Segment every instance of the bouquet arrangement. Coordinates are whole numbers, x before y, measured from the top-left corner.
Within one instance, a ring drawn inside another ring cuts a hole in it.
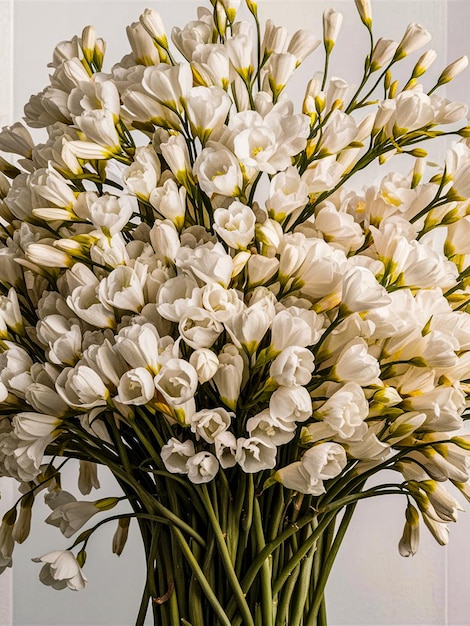
[[[92,27],[55,47],[50,84],[24,107],[27,126],[48,130],[44,143],[37,143],[20,122],[0,132],[0,150],[17,155],[15,162],[0,159],[0,474],[19,481],[18,503],[4,514],[0,530],[0,571],[11,566],[14,545],[28,538],[33,500],[42,492],[52,512],[46,520],[72,541],[65,548],[39,556],[41,581],[57,589],[83,589],[88,545],[96,530],[112,520],[117,524],[112,550],[121,555],[131,520],[139,526],[146,554],[147,577],[136,625],[142,625],[150,605],[156,625],[325,626],[324,586],[358,500],[390,494],[403,495],[407,519],[398,549],[404,557],[416,553],[421,520],[442,545],[461,505],[446,486],[470,499],[468,463],[470,439],[458,433],[465,419],[470,376],[470,147],[465,105],[442,98],[436,91],[468,65],[465,56],[445,68],[434,85],[424,86],[425,74],[437,55],[432,49],[419,56],[405,85],[393,79],[394,66],[430,41],[427,30],[410,23],[400,42],[374,37],[368,0],[356,0],[357,11],[371,41],[361,83],[354,87],[327,71],[343,16],[331,9],[323,15],[323,42],[302,29],[292,35],[268,20],[262,33],[255,1],[246,0],[247,21],[238,19],[239,0],[213,0],[192,22],[168,35],[157,12],[148,9],[127,31],[132,51],[108,71],[103,70],[104,44]],[[85,496],[98,486],[97,465],[110,469],[123,494],[81,501],[61,488],[61,469],[71,458],[79,461],[78,487]],[[325,67],[308,82],[300,112],[284,90],[295,69],[322,43]],[[408,161],[410,174],[386,173],[377,185],[354,189],[345,184],[361,169],[393,158]],[[460,138],[448,151],[443,167],[427,163],[425,142],[449,135]],[[367,480],[385,469],[395,472],[395,482],[376,480],[368,487]],[[130,512],[105,515],[125,498]]]

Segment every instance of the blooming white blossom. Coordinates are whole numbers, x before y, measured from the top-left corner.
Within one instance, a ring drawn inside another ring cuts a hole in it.
[[[71,551],[58,550],[48,553],[33,559],[34,562],[44,563],[40,573],[40,580],[46,585],[51,586],[55,589],[60,590],[67,588],[76,591],[80,590],[85,588],[87,581],[75,557]]]

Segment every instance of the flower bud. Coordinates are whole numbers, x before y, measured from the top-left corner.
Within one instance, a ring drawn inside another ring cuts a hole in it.
[[[358,11],[360,17],[365,26],[370,30],[372,23],[372,18],[370,0],[355,0],[356,7]]]
[[[94,57],[94,53],[96,42],[96,32],[93,26],[86,26],[82,32],[81,45],[84,57],[88,64],[91,65],[93,61]]]
[[[147,32],[157,44],[166,50],[168,49],[168,42],[163,22],[161,16],[156,10],[147,8],[140,17],[140,22]]]
[[[410,23],[407,28],[399,45],[394,56],[394,60],[399,60],[417,50],[428,43],[432,38],[430,33],[422,26],[416,23]]]
[[[130,517],[126,517],[118,520],[118,525],[114,534],[112,544],[112,552],[118,556],[120,556],[124,548],[127,541],[130,522]]]
[[[402,537],[401,537],[398,548],[400,555],[406,557],[413,556],[417,552],[419,544],[419,512],[413,505],[408,504],[406,511],[406,521]]]
[[[199,383],[202,384],[213,378],[219,367],[219,360],[217,356],[213,351],[206,348],[201,348],[194,351],[191,355],[189,360],[190,364],[194,367],[197,373]]]
[[[323,36],[326,53],[329,54],[333,48],[340,30],[343,18],[342,14],[331,8],[323,12]]]
[[[413,70],[412,75],[413,78],[417,78],[423,75],[430,67],[433,63],[437,57],[437,52],[431,49],[427,51],[420,57]]]
[[[449,82],[464,70],[465,70],[468,65],[468,56],[464,55],[452,63],[444,69],[439,78],[437,82],[438,85],[442,85]]]
[[[155,392],[153,377],[151,373],[146,369],[141,367],[124,373],[119,382],[117,400],[123,404],[130,405],[144,405],[148,403],[153,399]]]

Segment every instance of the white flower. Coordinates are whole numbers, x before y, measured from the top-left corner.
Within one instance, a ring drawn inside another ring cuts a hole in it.
[[[211,347],[223,330],[223,326],[215,317],[212,313],[200,307],[190,307],[183,315],[179,323],[179,332],[184,342],[194,349],[207,348]]]
[[[188,276],[181,275],[174,278],[171,278],[162,285],[158,292],[157,309],[158,313],[164,318],[173,322],[179,322],[179,321],[188,307],[201,305],[201,290],[197,285],[196,280],[192,279]]]
[[[61,550],[51,552],[39,557],[32,559],[35,562],[40,562],[44,563],[39,576],[41,582],[46,585],[51,586],[58,591],[66,588],[77,591],[85,588],[87,581],[75,557],[71,551],[67,550],[65,551]]]
[[[353,216],[347,213],[338,210],[329,203],[325,203],[315,216],[314,227],[331,247],[340,249],[347,253],[358,250],[363,245],[365,236],[360,225],[355,222]]]
[[[58,364],[75,365],[82,352],[82,335],[80,327],[76,322],[78,320],[69,320],[60,315],[47,315],[37,324],[37,334],[40,341],[44,344],[49,347],[49,357],[52,362]]]
[[[266,208],[271,216],[276,220],[281,222],[295,210],[306,205],[308,201],[308,191],[307,186],[301,179],[297,169],[291,166],[284,171],[275,174],[270,181],[270,187],[268,197],[266,201]]]
[[[156,388],[164,397],[171,406],[176,406],[181,405],[193,398],[196,392],[198,382],[197,373],[193,366],[188,362],[182,359],[176,358],[172,358],[166,362],[154,379]]]
[[[74,206],[75,202],[75,194],[63,176],[49,166],[47,169],[38,169],[30,176],[29,183],[33,191],[35,196],[39,197],[42,204],[45,200],[60,208],[70,208]]]
[[[398,548],[400,555],[406,557],[413,556],[417,552],[419,544],[419,514],[417,509],[409,503],[406,510],[406,521],[402,537],[401,537]]]
[[[429,32],[419,24],[415,23],[410,23],[407,28],[400,42],[395,57],[401,58],[412,53],[428,43],[432,38]]]
[[[198,51],[211,41],[212,34],[212,30],[209,24],[201,20],[195,20],[186,24],[184,28],[174,27],[171,32],[171,38],[176,47],[187,60],[193,59],[195,51]],[[211,44],[209,48],[215,47],[215,44]]]
[[[245,307],[244,303],[240,296],[240,293],[233,289],[226,289],[216,283],[205,285],[202,291],[202,304],[204,308],[212,314],[214,318],[220,322],[224,322],[230,320],[232,316],[242,311]]]
[[[75,211],[78,216],[91,221],[94,225],[102,230],[104,234],[111,237],[121,231],[127,224],[136,208],[136,206],[131,196],[126,195],[122,195],[118,197],[108,194],[104,194],[100,196],[93,192],[88,192],[81,195],[79,200],[76,205]]]
[[[180,248],[180,238],[176,227],[173,221],[167,220],[156,220],[149,233],[150,241],[155,252],[162,261],[166,264],[175,262],[175,259]]]
[[[335,11],[334,9],[330,8],[323,13],[323,33],[324,45],[328,54],[334,46],[341,27],[343,18],[342,14]]]
[[[352,117],[336,109],[331,115],[325,125],[321,141],[321,149],[326,154],[334,154],[346,148],[356,137],[358,129]]]
[[[67,304],[72,311],[81,319],[97,328],[113,328],[116,323],[114,314],[99,301],[98,290],[99,283],[97,280],[87,285],[81,285],[75,288],[67,298]]]
[[[136,147],[133,163],[124,170],[123,175],[123,179],[128,190],[144,200],[148,200],[157,185],[161,172],[161,168],[160,163],[154,150],[151,146]]]
[[[216,193],[230,197],[239,195],[243,186],[243,176],[239,161],[233,153],[220,143],[209,142],[207,146],[203,149],[195,161],[194,172],[197,177],[198,183],[200,187],[209,197]]]
[[[355,0],[356,7],[360,16],[362,22],[369,28],[371,27],[372,23],[372,16],[370,0]]]
[[[214,442],[216,455],[221,467],[224,469],[235,466],[236,462],[235,458],[237,447],[237,439],[233,433],[227,430],[222,432],[216,437]]]
[[[121,150],[119,136],[115,127],[114,117],[111,112],[104,109],[97,109],[89,111],[84,111],[80,116],[75,118],[75,123],[91,142],[94,142],[112,152]]]
[[[380,367],[376,358],[368,352],[368,348],[366,342],[361,338],[355,338],[345,345],[338,357],[333,369],[336,379],[345,382],[354,382],[364,387],[370,385],[374,385],[381,384],[380,377]]]
[[[201,484],[209,482],[215,477],[219,469],[219,463],[214,455],[207,451],[201,451],[188,459],[186,464],[188,477],[190,481],[196,484]]]
[[[372,71],[376,71],[385,66],[390,62],[394,55],[398,47],[398,43],[392,40],[387,39],[379,38],[376,43],[373,50],[372,54],[371,63],[371,67]]]
[[[264,171],[270,174],[275,174],[291,165],[291,158],[305,147],[309,129],[308,116],[293,114],[293,107],[291,102],[286,101],[277,105],[264,117],[255,111],[244,111],[231,117],[229,127],[232,132],[234,152],[244,167],[255,172]]]
[[[119,382],[117,400],[123,404],[134,405],[144,405],[151,401],[154,396],[155,390],[154,382],[152,374],[146,368],[140,367],[124,373]]]
[[[214,230],[231,248],[238,249],[246,249],[254,238],[255,230],[255,216],[251,208],[238,201],[231,203],[227,209],[221,208],[216,209],[214,213]]]
[[[27,158],[31,157],[32,150],[35,146],[34,142],[29,132],[23,124],[18,122],[8,127],[3,127],[0,133],[0,150],[4,152],[11,152]]]
[[[191,163],[186,143],[182,135],[179,134],[170,136],[166,142],[159,145],[163,156],[171,171],[177,180],[186,187],[190,186],[192,183],[191,168]]]
[[[147,271],[147,267],[136,262],[134,267],[120,265],[115,269],[111,271],[109,275],[100,282],[99,291],[99,297],[102,303],[109,308],[113,307],[138,313],[145,304],[144,289]]]
[[[277,446],[287,443],[293,439],[296,428],[295,422],[285,422],[280,419],[273,417],[270,413],[269,408],[252,417],[247,420],[246,429],[250,436],[264,440],[269,444],[273,444]]]
[[[181,247],[176,256],[176,265],[182,269],[186,270],[194,275],[198,279],[206,284],[210,284],[217,283],[227,288],[230,283],[233,267],[233,260],[225,250],[221,243],[216,243],[208,242],[193,249],[186,247]]]
[[[287,51],[295,57],[297,66],[301,64],[305,59],[308,56],[319,46],[320,42],[309,30],[301,29],[296,31],[291,38],[287,48]]]
[[[253,62],[252,58],[253,52],[253,41],[251,24],[247,22],[237,22],[238,28],[228,40],[226,45],[231,63],[236,71],[245,78],[250,78],[253,72]]]
[[[395,114],[387,125],[387,129],[396,136],[421,128],[431,123],[434,118],[434,111],[430,97],[416,90],[411,91],[405,91],[399,94],[395,100]],[[393,121],[393,130],[391,127]]]
[[[362,389],[356,382],[349,382],[333,393],[325,403],[320,408],[315,411],[315,416],[321,418],[328,424],[343,438],[358,439],[366,432],[367,426],[364,422],[369,412],[369,406]]]
[[[213,86],[207,87],[203,86],[191,87],[187,94],[185,105],[190,124],[194,134],[204,143],[213,133],[215,134],[222,128],[232,104],[231,98],[228,95],[221,87]]]
[[[274,379],[279,385],[289,387],[299,385],[306,385],[310,382],[314,368],[314,357],[312,353],[305,348],[296,346],[289,346],[280,352],[280,353],[272,363],[270,367],[270,377]]]
[[[74,534],[96,514],[101,510],[96,506],[94,502],[88,501],[73,501],[61,505],[55,508],[51,514],[44,520],[49,524],[58,527],[64,536],[68,538]]]
[[[173,436],[161,449],[161,457],[167,470],[172,473],[178,473],[187,474],[188,470],[187,465],[187,460],[195,455],[195,449],[192,441],[188,440],[181,442]]]
[[[160,367],[159,352],[159,336],[155,327],[152,324],[146,323],[141,325],[137,324],[127,326],[121,329],[116,337],[117,350],[132,368],[148,368],[156,374]]]
[[[272,319],[268,312],[261,307],[254,304],[236,315],[226,322],[225,326],[233,341],[237,346],[242,347],[250,354],[254,353],[265,334],[271,325]]]
[[[288,308],[277,313],[272,321],[271,330],[271,349],[275,354],[293,346],[303,348],[312,344],[312,328],[308,321],[300,315],[296,315],[296,312]]]
[[[217,356],[213,351],[206,348],[201,348],[195,350],[191,355],[189,360],[191,365],[194,367],[197,373],[199,383],[202,384],[213,378],[219,367],[219,360]]]
[[[288,387],[282,386],[273,392],[270,399],[269,408],[272,416],[286,422],[305,422],[312,414],[312,401],[309,393],[305,387],[299,386],[290,386]]]
[[[142,24],[138,22],[135,22],[125,28],[133,53],[134,59],[136,64],[149,65],[154,65],[160,61],[159,54],[151,38],[144,28]]]
[[[163,21],[160,15],[156,10],[146,8],[140,17],[140,22],[148,33],[159,45],[165,49],[168,47],[168,43]]]
[[[243,471],[247,473],[256,473],[263,470],[269,469],[273,469],[276,463],[276,457],[277,449],[275,445],[269,442],[263,440],[258,437],[251,437],[247,438],[239,438],[237,441],[237,447],[235,457],[236,462],[240,465]]]
[[[230,409],[235,410],[240,393],[243,378],[244,366],[244,362],[237,347],[232,344],[227,344],[218,356],[219,366],[213,378],[221,399]]]
[[[216,408],[214,409],[203,409],[193,414],[191,417],[190,423],[192,432],[196,434],[197,438],[201,437],[209,443],[214,443],[215,440],[220,434],[228,429],[235,414],[227,412],[224,408]]]
[[[172,110],[182,112],[183,108],[183,104],[192,86],[192,78],[190,66],[186,63],[172,66],[161,63],[160,64],[146,68],[143,74],[142,81],[142,85],[144,89],[149,95],[153,96]]]
[[[186,210],[186,189],[178,186],[174,180],[170,178],[165,181],[161,187],[154,186],[150,192],[149,201],[152,206],[165,218],[170,220],[175,225],[177,229],[181,229],[184,223],[184,219]]]
[[[303,456],[301,460],[278,470],[275,475],[276,480],[282,483],[286,488],[302,492],[307,494],[320,495],[325,492],[323,481],[333,478],[339,474],[345,467],[347,460],[345,450],[341,445],[331,442],[316,445],[309,449]]]
[[[31,376],[30,372],[33,362],[26,350],[10,342],[4,342],[8,349],[0,354],[0,380],[8,391],[19,397],[23,397],[27,390],[31,382]]]
[[[13,475],[17,480],[26,481],[31,481],[39,472],[47,446],[56,438],[60,431],[61,420],[55,416],[29,412],[22,412],[15,415],[12,421],[12,431],[0,434],[0,455],[5,457],[1,460],[7,469],[7,475]]]
[[[99,375],[94,370],[87,366],[80,363],[73,368],[65,368],[58,377],[56,383],[56,389],[61,398],[72,408],[77,408],[88,409],[99,406],[106,406],[109,396],[109,392]]]
[[[349,313],[360,312],[364,312],[390,304],[391,300],[384,287],[380,285],[371,271],[364,267],[356,266],[348,270],[343,279],[342,286],[341,308]]]

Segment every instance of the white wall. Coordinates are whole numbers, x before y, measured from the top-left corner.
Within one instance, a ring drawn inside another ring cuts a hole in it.
[[[470,595],[468,591],[468,574],[470,566],[470,515],[463,515],[459,524],[452,528],[450,547],[441,549],[424,530],[420,552],[414,558],[406,560],[399,557],[396,546],[401,534],[405,502],[389,498],[367,502],[360,506],[333,573],[328,592],[330,623],[336,626],[470,625]],[[84,25],[92,22],[108,42],[107,63],[115,62],[127,50],[124,32],[125,25],[136,19],[144,6],[154,6],[160,11],[167,25],[182,25],[194,17],[198,2],[183,0],[162,0],[158,2],[135,0],[0,0],[0,123],[19,118],[29,94],[40,90],[46,83],[47,67],[54,43],[80,32]],[[37,581],[38,567],[29,558],[66,545],[56,530],[41,523],[47,513],[45,509],[35,511],[34,533],[30,541],[17,549],[13,575],[14,601],[10,603],[9,573],[0,578],[0,626],[129,626],[135,613],[141,586],[143,561],[137,537],[133,537],[120,560],[110,554],[111,532],[103,532],[91,542],[86,572],[91,585],[80,594],[52,592]],[[442,67],[455,58],[469,51],[470,1],[464,0],[374,0],[375,34],[399,39],[409,21],[419,21],[434,33],[433,47],[439,52],[439,62],[430,73],[434,79]],[[333,72],[352,82],[357,80],[366,43],[356,15],[353,0],[266,0],[260,4],[263,15],[291,29],[308,28],[321,37],[321,13],[328,5],[342,11],[345,17],[342,36],[333,60]],[[450,95],[470,103],[470,80],[468,74],[447,90]],[[319,51],[300,72],[295,84],[302,85],[314,71],[321,69],[321,56]],[[9,40],[12,12],[14,16],[13,56],[14,60],[13,86],[10,90]],[[109,480],[110,495],[117,492]],[[4,492],[2,511],[9,494]]]

